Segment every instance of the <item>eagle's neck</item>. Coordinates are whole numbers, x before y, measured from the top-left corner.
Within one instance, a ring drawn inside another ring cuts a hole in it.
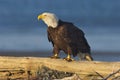
[[[57,28],[58,24],[58,22],[54,22],[47,24],[48,27]]]
[[[48,27],[54,28],[58,28],[61,24],[62,26],[63,21],[62,20],[58,20],[58,22],[56,24],[52,25],[48,25]]]
[[[58,25],[59,20],[56,16],[56,18],[50,19],[46,19],[42,20],[47,24],[48,27],[56,28]]]

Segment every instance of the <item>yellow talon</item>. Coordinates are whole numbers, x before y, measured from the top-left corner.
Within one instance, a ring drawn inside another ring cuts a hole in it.
[[[74,61],[74,59],[70,58],[65,58],[63,59],[69,62]]]
[[[74,61],[74,58],[73,60],[69,54],[68,55],[66,58],[63,59],[69,62]]]

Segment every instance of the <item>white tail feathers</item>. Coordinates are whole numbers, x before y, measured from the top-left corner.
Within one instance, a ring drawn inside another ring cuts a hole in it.
[[[80,60],[93,61],[93,59],[89,53],[80,53],[82,52],[78,53],[78,56]]]

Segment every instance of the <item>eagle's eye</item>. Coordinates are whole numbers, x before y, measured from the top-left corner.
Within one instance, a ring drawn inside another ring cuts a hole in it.
[[[46,16],[48,15],[43,15]]]

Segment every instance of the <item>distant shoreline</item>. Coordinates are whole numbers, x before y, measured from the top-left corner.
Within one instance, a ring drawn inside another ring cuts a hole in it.
[[[36,56],[41,57],[45,57],[47,55],[52,55],[52,50],[48,51],[0,51],[0,56],[33,56],[38,57]],[[100,51],[92,51],[91,54],[94,55],[109,55],[107,54],[112,55],[120,55],[120,52],[116,52],[104,51],[106,52]],[[65,53],[63,52],[61,52],[60,55]]]
[[[48,57],[52,56],[52,50],[48,51],[0,51],[0,56],[6,56],[21,57]],[[96,51],[92,51],[91,54],[93,57],[95,61],[120,61],[120,52],[111,52],[107,51],[109,52]],[[58,55],[62,58],[67,57],[65,56],[67,55],[62,52]],[[79,59],[78,55],[77,57],[74,57],[74,59],[79,60]]]

